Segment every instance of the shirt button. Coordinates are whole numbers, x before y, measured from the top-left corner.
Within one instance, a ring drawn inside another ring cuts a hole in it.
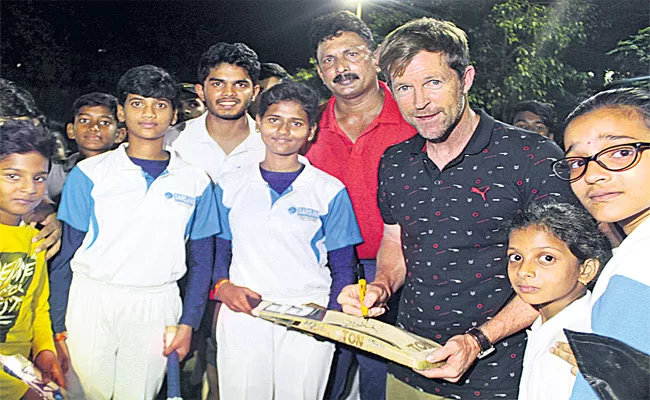
[[[435,185],[439,185],[442,184],[442,180],[435,180],[434,183]]]

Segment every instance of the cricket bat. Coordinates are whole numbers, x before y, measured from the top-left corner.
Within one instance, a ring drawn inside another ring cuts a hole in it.
[[[268,301],[262,301],[251,311],[254,316],[285,326],[352,346],[380,356],[402,365],[421,370],[435,368],[444,363],[431,363],[426,360],[426,356],[434,350],[443,347],[432,340],[410,333],[392,325],[370,318],[357,317],[340,312],[326,309],[317,305],[312,304],[297,306],[275,303]]]
[[[46,383],[43,382],[41,372],[26,358],[20,354],[10,355],[4,355],[0,354],[0,365],[6,373],[22,381],[26,384],[37,394],[42,398],[46,400],[63,400],[66,396],[66,392],[53,381]]]
[[[181,394],[180,367],[179,357],[176,351],[174,351],[167,356],[167,400],[182,400]],[[177,326],[166,326],[165,340],[165,344],[168,345],[173,341],[177,330]]]

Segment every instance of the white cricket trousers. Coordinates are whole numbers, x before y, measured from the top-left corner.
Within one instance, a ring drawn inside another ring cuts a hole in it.
[[[165,326],[176,325],[182,311],[182,303],[176,283],[155,287],[133,287],[119,286],[91,279],[77,273],[72,277],[66,319],[68,336],[66,342],[69,349],[72,369],[66,377],[70,379],[69,389],[73,397],[91,400],[128,400],[153,399],[160,389],[165,373],[167,359],[163,355]]]
[[[335,348],[333,343],[318,340],[310,336],[243,313],[235,313],[222,304],[217,321],[217,360],[220,398],[226,400],[320,400],[324,395]]]

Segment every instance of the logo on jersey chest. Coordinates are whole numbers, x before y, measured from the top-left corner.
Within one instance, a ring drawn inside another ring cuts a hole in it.
[[[180,203],[185,204],[192,207],[194,206],[196,202],[196,198],[195,197],[177,193],[166,192],[164,196],[168,199],[172,199],[177,202]]]
[[[290,215],[295,215],[301,219],[310,220],[317,220],[320,216],[318,210],[313,209],[305,207],[289,207],[288,211]]]

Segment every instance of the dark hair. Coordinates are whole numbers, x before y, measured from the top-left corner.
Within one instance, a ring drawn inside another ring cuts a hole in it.
[[[93,92],[91,93],[85,94],[76,99],[72,106],[73,116],[76,117],[82,107],[88,107],[103,106],[109,109],[112,115],[117,119],[117,111],[118,99],[114,96],[109,94],[97,92]]]
[[[260,72],[260,64],[257,54],[249,47],[242,43],[236,43],[232,44],[223,42],[220,42],[210,47],[202,56],[198,68],[198,82],[203,85],[205,80],[212,69],[222,64],[229,64],[240,67],[245,69],[254,85],[257,84]]]
[[[145,65],[129,69],[120,79],[118,83],[117,93],[120,104],[124,105],[127,97],[129,93],[151,98],[162,99],[168,100],[171,104],[173,109],[177,109],[179,102],[179,89],[177,84],[170,74],[161,68],[151,65]]]
[[[611,244],[605,235],[599,230],[597,221],[583,208],[567,203],[560,203],[548,202],[546,203],[532,203],[522,214],[517,214],[509,224],[510,234],[514,231],[531,227],[541,227],[566,244],[574,256],[582,263],[591,258],[599,260],[602,269],[612,255]]]
[[[291,78],[287,71],[279,64],[275,63],[267,62],[269,63],[262,63],[260,70],[259,79],[260,81],[266,79],[273,77],[277,77],[281,80],[287,79],[288,80]]]
[[[379,48],[379,65],[382,71],[389,78],[402,75],[405,69],[415,56],[421,51],[425,51],[435,53],[440,52],[446,56],[447,63],[458,75],[462,79],[466,68],[469,64],[469,49],[466,33],[451,22],[438,20],[426,17],[412,20],[392,31],[385,39]]]
[[[318,97],[315,91],[305,84],[296,82],[282,82],[273,86],[262,94],[260,104],[258,116],[263,116],[269,107],[274,104],[285,101],[292,101],[298,103],[303,109],[307,115],[309,125],[313,127],[317,122]]]
[[[522,112],[528,111],[535,114],[540,116],[543,124],[550,128],[554,127],[556,120],[555,108],[552,104],[538,101],[534,100],[528,100],[516,104],[512,111],[512,114],[510,119],[514,124],[514,119],[517,113]]]
[[[10,120],[0,126],[0,160],[13,154],[25,154],[34,151],[39,153],[50,161],[56,152],[56,139],[54,135],[42,126],[36,126],[32,121],[14,120]]]
[[[27,117],[40,120],[43,124],[45,120],[43,113],[37,108],[36,103],[32,95],[26,90],[18,86],[10,80],[0,78],[0,117],[10,118],[19,117]]]
[[[619,88],[601,92],[585,100],[574,109],[565,120],[565,126],[568,125],[571,121],[580,116],[602,108],[617,108],[621,109],[628,108],[633,108],[636,114],[643,118],[645,125],[650,129],[650,90],[641,88]]]
[[[366,44],[372,52],[375,48],[375,43],[372,32],[366,24],[354,14],[347,10],[345,11],[338,11],[316,18],[313,22],[309,32],[309,38],[313,54],[317,54],[319,44],[324,41],[339,36],[345,32],[349,32],[356,33]]]

